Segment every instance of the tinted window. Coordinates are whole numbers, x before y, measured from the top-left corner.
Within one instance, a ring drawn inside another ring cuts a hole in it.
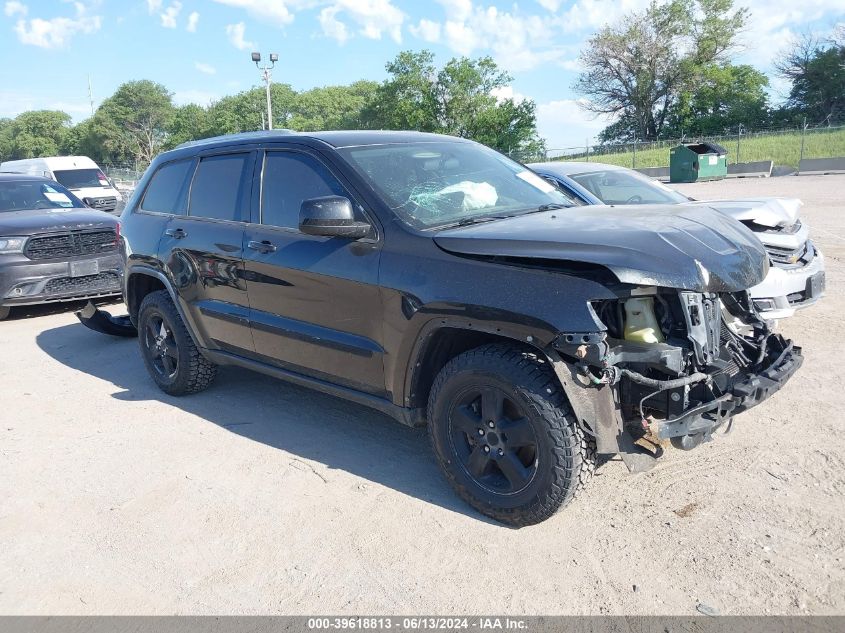
[[[243,174],[249,154],[243,153],[208,157],[201,160],[197,169],[191,188],[190,215],[223,220],[241,220],[240,208],[243,178]]]
[[[262,201],[262,224],[293,228],[298,227],[300,207],[303,201],[310,198],[335,195],[351,198],[342,185],[321,162],[308,155],[295,152],[273,152],[266,155],[263,178]]]
[[[192,163],[190,160],[183,160],[162,165],[153,176],[144,196],[141,207],[145,210],[157,212],[178,214],[183,212],[181,202],[186,184],[187,176]]]

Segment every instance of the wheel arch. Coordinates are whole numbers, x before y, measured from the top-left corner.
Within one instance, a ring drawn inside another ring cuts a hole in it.
[[[170,281],[163,272],[144,266],[135,266],[126,273],[125,294],[124,299],[129,312],[130,319],[136,328],[139,309],[143,300],[149,293],[161,290],[167,291],[171,298],[181,319],[185,322],[186,328],[194,343],[202,351],[207,347],[197,335],[193,322],[188,316],[178,294]]]
[[[465,352],[490,343],[505,343],[531,351],[545,360],[549,360],[543,350],[542,341],[531,335],[526,336],[512,331],[502,324],[495,326],[485,325],[475,326],[470,323],[459,322],[448,319],[436,319],[423,328],[418,337],[411,354],[404,389],[404,402],[406,407],[425,410],[432,386],[438,374],[449,361]]]

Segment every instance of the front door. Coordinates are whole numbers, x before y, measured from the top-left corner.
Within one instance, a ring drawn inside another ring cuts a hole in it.
[[[301,373],[379,395],[384,393],[381,303],[377,285],[380,243],[375,237],[358,241],[307,235],[298,230],[299,210],[303,200],[330,195],[346,196],[363,216],[363,210],[340,179],[316,154],[296,150],[266,151],[257,221],[246,226],[244,242],[245,273],[250,306],[250,319],[256,352],[264,360]]]

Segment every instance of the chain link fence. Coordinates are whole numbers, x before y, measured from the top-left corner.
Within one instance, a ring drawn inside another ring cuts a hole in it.
[[[845,157],[845,120],[834,125],[814,126],[756,130],[752,131],[741,128],[730,134],[688,137],[616,144],[586,144],[579,146],[548,149],[541,153],[510,152],[510,156],[522,162],[535,162],[561,160],[601,162],[634,168],[655,167],[667,167],[669,163],[669,149],[680,144],[708,141],[724,146],[728,151],[728,164],[746,162],[772,160],[775,164],[797,168],[801,159]]]

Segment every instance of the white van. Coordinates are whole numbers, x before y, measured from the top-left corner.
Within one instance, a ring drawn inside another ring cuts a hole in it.
[[[46,177],[56,181],[71,191],[90,207],[109,212],[122,211],[123,197],[115,188],[98,165],[87,156],[65,156],[63,157],[46,157],[8,161],[0,163],[0,172],[12,172]]]

